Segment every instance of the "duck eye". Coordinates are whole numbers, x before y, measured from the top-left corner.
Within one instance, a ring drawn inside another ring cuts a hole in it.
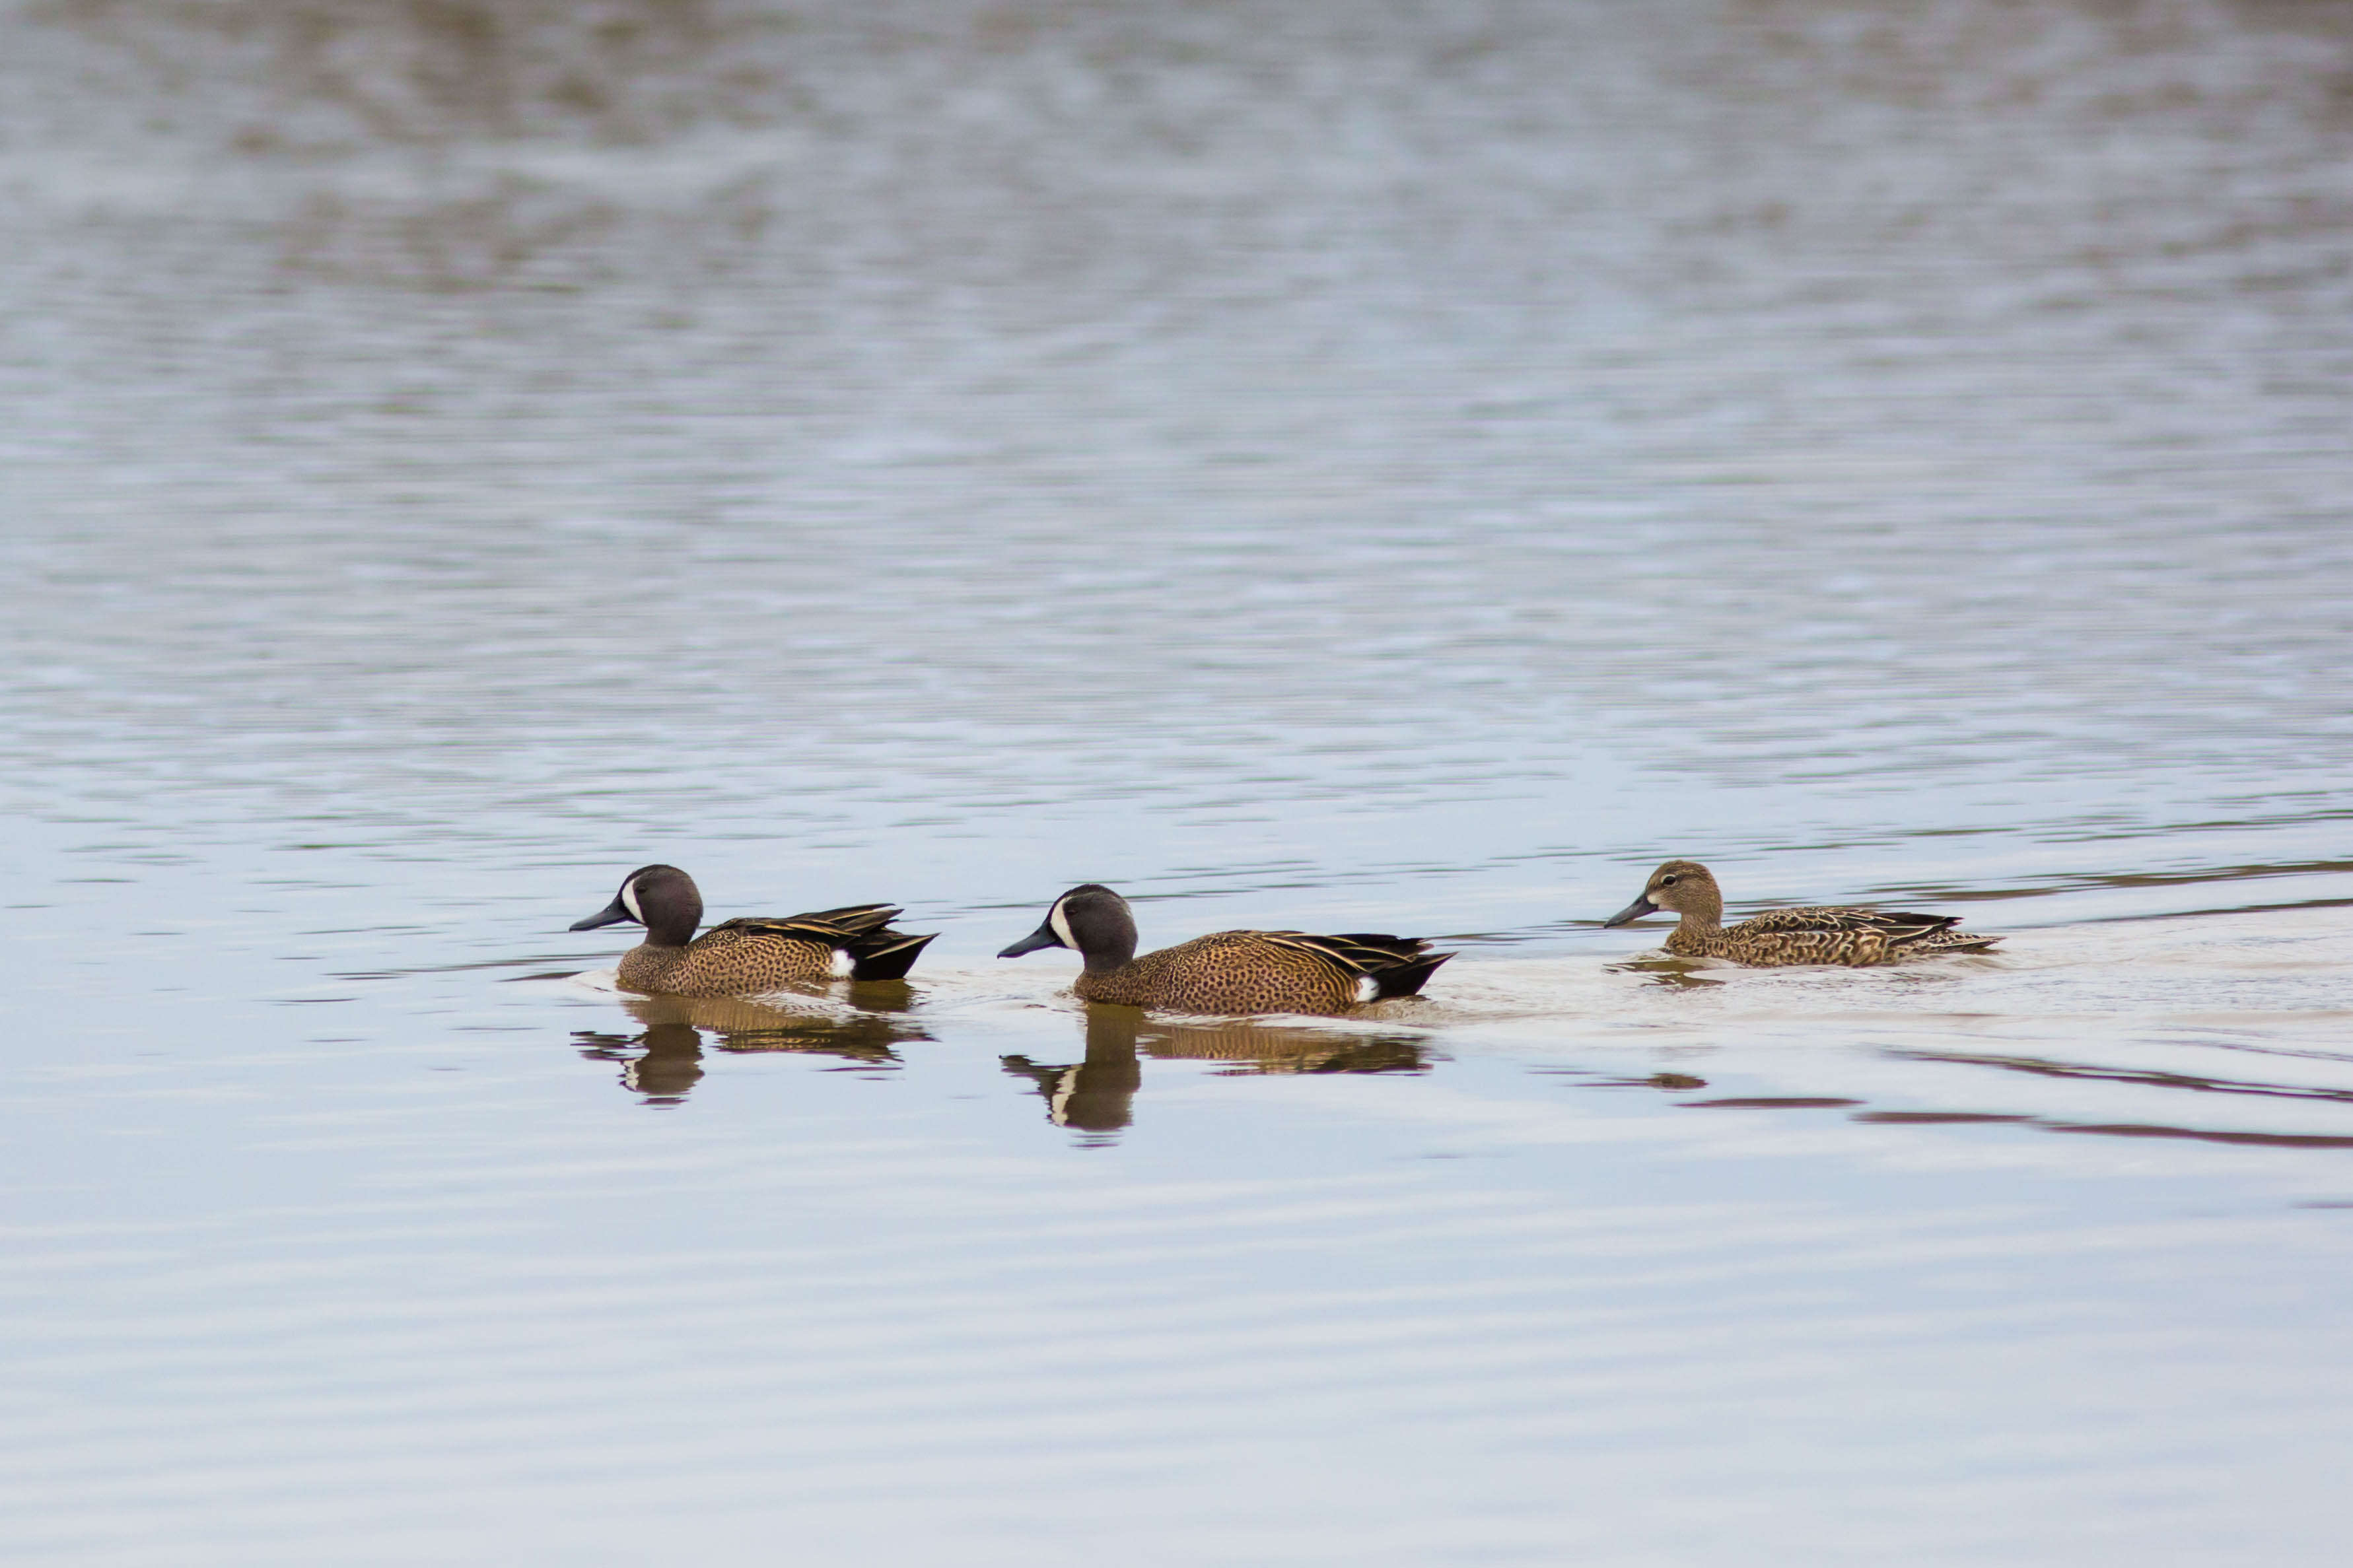
[[[1677,879],[1676,876],[1671,875],[1661,879],[1659,885],[1662,887],[1673,885]]]

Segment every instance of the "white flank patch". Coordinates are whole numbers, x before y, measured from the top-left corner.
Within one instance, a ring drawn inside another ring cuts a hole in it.
[[[1077,952],[1064,907],[1066,900],[1059,900],[1050,911],[1049,925],[1064,946]]]
[[[831,953],[830,973],[836,978],[849,977],[855,968],[855,959],[847,950],[834,949]]]
[[[1359,975],[1356,979],[1356,1001],[1359,1003],[1370,1002],[1378,994],[1378,984],[1371,975]]]

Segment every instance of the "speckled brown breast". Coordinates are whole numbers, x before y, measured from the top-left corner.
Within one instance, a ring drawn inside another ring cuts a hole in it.
[[[1072,989],[1086,1000],[1206,1014],[1245,1015],[1282,1012],[1324,1014],[1345,1012],[1357,1001],[1360,977],[1329,959],[1275,939],[1293,933],[1229,931],[1214,933],[1143,955],[1108,973],[1082,973]]]
[[[621,959],[617,978],[622,988],[644,993],[696,997],[748,995],[835,976],[835,949],[825,943],[721,925],[682,948],[640,944]]]

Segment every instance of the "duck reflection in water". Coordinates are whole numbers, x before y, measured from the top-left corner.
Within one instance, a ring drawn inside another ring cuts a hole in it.
[[[1118,1131],[1131,1123],[1133,1098],[1141,1082],[1137,1035],[1145,1016],[1140,1009],[1092,1005],[1086,1008],[1084,1062],[1064,1066],[1040,1064],[1018,1054],[1000,1058],[1006,1072],[1032,1079],[1047,1101],[1049,1118],[1054,1124],[1088,1135],[1080,1141],[1092,1146],[1115,1142]]]
[[[1050,1121],[1083,1135],[1079,1142],[1091,1147],[1113,1143],[1133,1120],[1133,1099],[1141,1083],[1140,1058],[1229,1062],[1228,1073],[1420,1072],[1430,1066],[1428,1047],[1420,1037],[1399,1034],[1366,1035],[1232,1020],[1192,1025],[1155,1018],[1141,1008],[1095,1003],[1085,1007],[1085,1060],[1074,1065],[1043,1065],[1019,1054],[1000,1058],[1007,1072],[1031,1079],[1047,1101]]]
[[[637,1037],[593,1031],[575,1031],[575,1043],[587,1058],[622,1063],[621,1085],[657,1104],[679,1104],[705,1074],[702,1059],[705,1030],[714,1036],[717,1049],[732,1053],[786,1052],[837,1057],[862,1068],[891,1069],[900,1065],[896,1046],[932,1037],[905,1014],[842,1006],[801,1011],[743,999],[650,996],[623,998],[623,1006],[647,1027]]]

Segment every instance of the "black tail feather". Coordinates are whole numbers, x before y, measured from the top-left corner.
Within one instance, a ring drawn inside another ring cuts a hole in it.
[[[1369,976],[1376,984],[1375,1001],[1417,995],[1433,973],[1456,954],[1451,952],[1428,952],[1393,967],[1371,971]]]
[[[1363,973],[1376,984],[1374,1001],[1416,995],[1436,969],[1455,954],[1451,952],[1434,953],[1428,940],[1385,933],[1337,933],[1324,941],[1347,944],[1351,950],[1349,956],[1362,966]]]
[[[851,981],[899,980],[906,976],[923,950],[939,933],[912,934],[886,929],[846,944],[843,950],[852,958]]]
[[[1328,935],[1264,931],[1247,934],[1314,954],[1351,976],[1373,981],[1375,1000],[1416,995],[1436,969],[1455,954],[1451,952],[1433,952],[1429,940],[1382,933],[1339,933]]]

